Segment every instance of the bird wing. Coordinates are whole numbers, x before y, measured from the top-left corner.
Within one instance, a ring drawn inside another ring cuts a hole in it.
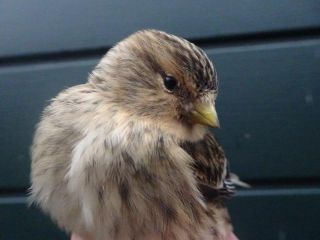
[[[238,179],[236,175],[230,173],[228,162],[223,150],[211,133],[207,133],[203,139],[197,142],[184,142],[181,147],[194,158],[193,167],[193,172],[197,181],[198,187],[207,203],[208,216],[214,220],[215,224],[213,227],[222,239],[229,240],[233,239],[234,240],[238,239],[233,232],[233,228],[229,214],[224,202],[224,198],[228,198],[234,194],[234,187],[233,183],[238,183],[232,179]],[[241,182],[239,178],[238,182]]]
[[[198,187],[201,192],[206,200],[210,202],[222,197],[231,197],[234,193],[234,185],[231,177],[234,174],[230,174],[229,166],[228,161],[225,155],[223,150],[214,137],[212,133],[207,133],[202,140],[195,142],[185,142],[180,145],[188,154],[192,156],[194,160],[193,165],[193,171],[198,183]]]

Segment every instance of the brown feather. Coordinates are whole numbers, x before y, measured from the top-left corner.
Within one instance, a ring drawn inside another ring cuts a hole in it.
[[[223,151],[212,134],[208,132],[204,137],[204,138],[199,141],[195,142],[185,142],[181,145],[195,160],[193,165],[194,173],[199,183],[204,184],[216,188],[218,187],[224,177],[226,169],[227,160]]]
[[[195,142],[185,142],[181,144],[181,147],[192,156],[194,160],[193,165],[193,172],[197,180],[198,187],[207,203],[207,214],[215,223],[216,227],[211,230],[219,229],[219,235],[224,237],[233,232],[233,228],[230,216],[224,202],[224,199],[233,195],[234,189],[229,168],[228,161],[222,148],[214,137],[212,133],[207,133],[202,140]]]

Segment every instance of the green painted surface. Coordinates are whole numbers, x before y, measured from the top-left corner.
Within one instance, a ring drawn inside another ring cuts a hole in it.
[[[304,240],[319,239],[320,231],[318,218],[320,214],[320,209],[319,205],[320,199],[320,188],[314,189],[280,189],[274,190],[270,189],[257,191],[251,190],[245,194],[240,192],[239,196],[230,201],[228,205],[230,209],[236,232],[240,239],[247,240]]]
[[[65,234],[55,226],[50,219],[38,210],[38,209],[27,207],[26,200],[24,197],[0,197],[0,240],[28,240],[26,239],[34,240],[65,240],[69,238]]]
[[[208,51],[215,61],[220,81],[220,96],[218,97],[217,110],[220,115],[221,129],[216,132],[229,157],[234,171],[244,178],[256,179],[320,177],[320,127],[319,123],[320,117],[320,54],[320,40],[311,40],[309,41],[297,41],[238,47],[233,47]]]
[[[154,28],[166,31],[192,39],[198,39],[227,36],[286,30],[313,28],[320,26],[319,0],[298,1],[284,0],[270,0],[266,1],[260,0],[230,0],[226,1],[210,0],[195,1],[189,0],[166,0],[158,1],[142,0],[132,1],[128,0],[116,1],[94,0],[88,1],[84,0],[72,1],[60,0],[52,1],[34,0],[22,1],[2,0],[0,4],[1,13],[0,18],[0,56],[14,56],[24,54],[31,54],[51,52],[59,52],[70,50],[97,48],[110,46],[135,31],[146,28]]]

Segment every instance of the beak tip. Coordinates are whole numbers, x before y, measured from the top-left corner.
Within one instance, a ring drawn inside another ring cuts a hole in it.
[[[220,124],[219,121],[216,122],[211,125],[212,128],[220,128]]]

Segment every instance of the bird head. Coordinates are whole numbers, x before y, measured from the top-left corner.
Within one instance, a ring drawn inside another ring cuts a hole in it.
[[[215,107],[215,101],[217,93],[217,75],[212,63],[208,58],[204,51],[186,40],[157,30],[144,30],[133,34],[119,43],[106,54],[93,72],[90,78],[90,82],[103,90],[110,101],[119,106],[123,110],[128,112],[132,115],[151,120],[162,125],[166,125],[173,130],[183,129],[183,131],[193,131],[197,129],[201,132],[208,127],[218,127],[219,123]]]

